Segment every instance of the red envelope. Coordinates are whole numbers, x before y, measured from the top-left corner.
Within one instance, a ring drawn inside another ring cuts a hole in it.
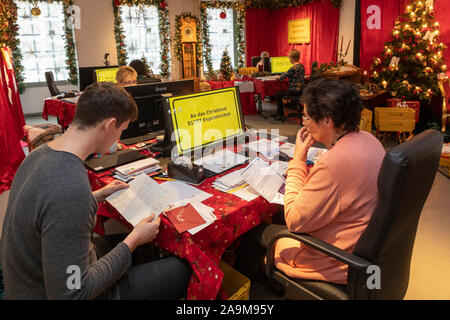
[[[181,233],[185,231],[203,224],[207,222],[202,218],[191,204],[186,204],[188,205],[175,208],[165,213],[168,218],[175,227],[178,232]]]

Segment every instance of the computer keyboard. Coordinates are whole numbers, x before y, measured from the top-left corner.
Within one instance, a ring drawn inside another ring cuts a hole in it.
[[[128,146],[134,144],[148,140],[154,139],[158,136],[163,135],[165,135],[165,130],[158,130],[160,131],[156,131],[148,133],[147,134],[135,137],[132,137],[124,139],[120,139],[120,142]]]

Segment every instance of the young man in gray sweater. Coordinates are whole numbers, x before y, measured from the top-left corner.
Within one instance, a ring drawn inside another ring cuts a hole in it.
[[[137,118],[137,107],[135,101],[123,88],[111,83],[96,83],[87,88],[79,99],[73,123],[61,137],[31,152],[18,169],[11,188],[3,227],[1,255],[6,299],[177,299],[185,295],[191,271],[189,264],[174,256],[132,266],[132,253],[138,247],[152,241],[158,234],[160,219],[149,212],[149,217],[143,220],[111,250],[100,254],[91,242],[98,203],[113,193],[129,186],[123,182],[115,181],[93,193],[83,163],[90,154],[107,152],[130,122]]]

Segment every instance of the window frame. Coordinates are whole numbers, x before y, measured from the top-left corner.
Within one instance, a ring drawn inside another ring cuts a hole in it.
[[[63,80],[55,80],[55,84],[61,86],[77,86],[69,82],[70,78],[70,73],[69,66],[67,63],[67,59],[66,46],[68,45],[68,41],[66,36],[66,32],[65,28],[66,22],[69,17],[65,9],[65,3],[61,0],[54,0],[51,2],[40,0],[36,1],[38,2],[42,2],[45,4],[49,4],[56,3],[61,5],[61,14],[63,14],[63,31],[62,36],[64,43],[65,41],[64,47],[65,63],[64,67],[67,71],[67,79]],[[44,81],[40,81],[26,82],[25,66],[23,69],[22,74],[24,79],[22,83],[28,88],[46,87],[48,82]],[[19,10],[19,2],[32,2],[25,0],[13,0],[17,6],[17,10]],[[18,30],[17,37],[20,37],[20,30],[19,15],[17,15],[17,22]],[[20,50],[22,56],[21,60],[23,65],[24,57],[24,53],[22,50],[20,43],[17,48]],[[76,62],[78,66],[78,59],[75,55]],[[74,45],[76,49],[76,42],[74,38]],[[71,0],[69,5],[73,4]]]

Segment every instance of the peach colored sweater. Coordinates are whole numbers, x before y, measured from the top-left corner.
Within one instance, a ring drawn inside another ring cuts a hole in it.
[[[377,181],[378,175],[385,152],[380,142],[368,132],[352,132],[343,137],[315,163],[314,167],[309,170],[304,161],[293,159],[289,164],[287,174],[285,193],[285,217],[288,228],[294,232],[307,233],[347,251],[352,252],[359,237],[366,227],[378,200]],[[291,277],[326,281],[341,284],[347,284],[347,276],[348,266],[311,248],[301,244],[297,240],[283,238],[276,243],[275,258],[275,263],[277,267]]]

